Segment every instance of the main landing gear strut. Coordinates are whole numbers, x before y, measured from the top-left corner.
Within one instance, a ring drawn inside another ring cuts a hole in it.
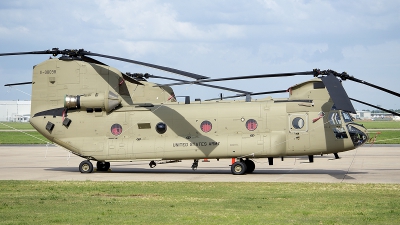
[[[231,171],[233,175],[242,175],[247,173],[251,173],[253,172],[255,168],[255,162],[247,158],[245,160],[243,159],[239,159],[241,160],[237,161],[231,165]]]
[[[247,158],[246,159],[240,158],[240,159],[231,165],[231,171],[233,175],[242,175],[248,173],[252,173],[255,169],[255,162]],[[85,160],[80,163],[79,167],[79,171],[82,173],[89,173],[93,172],[93,165],[89,160]],[[110,163],[108,162],[97,161],[96,165],[97,167],[97,171],[108,171],[110,167]],[[194,161],[192,165],[192,170],[197,170],[198,164],[198,160],[194,160]],[[155,167],[156,163],[152,160],[149,164],[151,168]]]

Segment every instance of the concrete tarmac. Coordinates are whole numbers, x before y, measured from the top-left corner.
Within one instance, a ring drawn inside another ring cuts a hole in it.
[[[314,163],[308,163],[308,156],[287,158],[283,161],[279,158],[274,159],[274,165],[270,166],[267,159],[253,159],[256,163],[256,169],[252,174],[240,175],[232,175],[230,169],[231,159],[216,160],[211,158],[208,162],[199,161],[199,167],[195,171],[191,169],[192,161],[188,159],[178,163],[159,164],[154,168],[150,168],[147,161],[119,162],[111,162],[111,171],[106,172],[80,173],[78,168],[79,164],[83,159],[72,154],[60,147],[48,146],[31,146],[27,145],[17,146],[8,146],[0,145],[0,180],[40,180],[63,181],[178,181],[205,182],[303,182],[350,183],[400,183],[400,145],[384,145],[374,146],[366,145],[353,151],[339,153],[340,159],[335,159],[333,154],[321,156],[314,156]],[[96,163],[93,162],[95,168]]]

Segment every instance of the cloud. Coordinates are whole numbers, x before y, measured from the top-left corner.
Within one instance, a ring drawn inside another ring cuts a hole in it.
[[[175,68],[214,77],[309,70],[314,68],[331,69],[346,71],[355,76],[362,75],[362,79],[393,87],[396,73],[400,68],[399,62],[400,24],[400,3],[396,1],[369,1],[357,0],[353,1],[287,0],[278,1],[266,0],[238,0],[234,2],[225,0],[201,1],[162,1],[158,0],[136,1],[109,0],[91,1],[72,0],[68,1],[45,1],[21,0],[0,2],[0,30],[1,52],[44,50],[54,47],[65,48],[82,48],[94,52],[118,56]],[[15,74],[14,79],[25,81],[30,79],[32,66],[49,56],[21,57],[0,58],[0,70]],[[152,72],[151,69],[111,60],[100,59],[124,71],[134,71]],[[238,87],[262,90],[272,88],[275,81],[239,82]],[[355,85],[346,84],[350,91],[357,95],[364,91]],[[302,79],[293,78],[278,83],[286,87]],[[387,77],[389,79],[377,79],[377,74]],[[202,94],[217,95],[207,91]]]

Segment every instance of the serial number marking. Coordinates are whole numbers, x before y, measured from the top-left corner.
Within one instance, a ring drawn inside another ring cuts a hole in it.
[[[44,71],[40,71],[40,74],[56,74],[56,70],[42,70]]]

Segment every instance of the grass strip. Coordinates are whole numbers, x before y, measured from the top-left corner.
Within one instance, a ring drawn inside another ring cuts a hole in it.
[[[368,129],[400,129],[400,121],[373,121],[357,120],[356,123],[362,124]]]
[[[383,144],[400,144],[400,130],[393,130],[395,131],[389,130],[375,130],[373,131],[369,131],[369,135],[371,139],[372,138],[376,137],[375,141],[371,140],[368,143]]]
[[[34,129],[30,123],[24,122],[0,122],[0,130],[13,130],[12,128],[19,130],[30,130]]]
[[[0,181],[0,215],[2,224],[80,224],[84,223],[109,224],[262,224],[397,224],[400,218],[400,184],[350,184],[296,183],[208,183],[186,182],[99,182],[87,181],[83,182],[11,181]]]
[[[11,132],[0,132],[0,144],[45,144],[51,141],[49,141],[43,136],[36,131],[24,131],[22,132],[15,131]]]

